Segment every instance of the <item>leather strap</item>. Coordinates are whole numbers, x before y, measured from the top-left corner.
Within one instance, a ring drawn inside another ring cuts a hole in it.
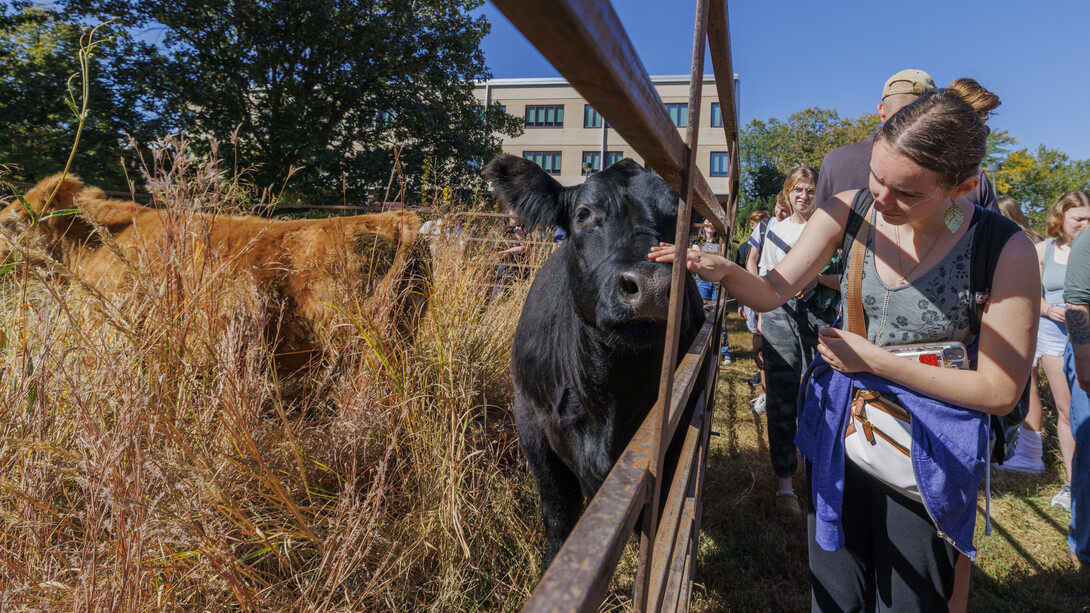
[[[849,258],[850,263],[846,293],[844,301],[845,320],[848,331],[867,338],[866,325],[861,297],[861,281],[866,249],[866,244],[871,228],[871,220],[874,215],[874,207],[873,202],[864,216],[861,224],[854,236]]]

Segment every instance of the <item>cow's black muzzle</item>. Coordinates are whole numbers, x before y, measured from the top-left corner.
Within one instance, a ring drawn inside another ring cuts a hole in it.
[[[632,320],[650,320],[665,321],[668,315],[670,287],[670,267],[642,265],[619,273],[617,281],[619,298],[629,308]]]

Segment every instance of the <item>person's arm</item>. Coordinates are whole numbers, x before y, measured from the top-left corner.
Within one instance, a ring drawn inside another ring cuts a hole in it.
[[[724,258],[689,249],[686,255],[688,270],[706,281],[718,281],[741,302],[760,312],[768,312],[785,303],[814,279],[834,254],[843,239],[851,201],[855,194],[854,190],[839,194],[811,216],[798,240],[780,263],[762,278],[736,265]],[[676,250],[673,245],[662,243],[648,254],[648,258],[660,262],[673,262]]]
[[[832,367],[843,372],[867,371],[914,390],[922,394],[953,405],[999,415],[1007,414],[1016,403],[1029,376],[1035,346],[1039,315],[1040,277],[1035,268],[1032,243],[1021,233],[1016,233],[1004,246],[995,271],[989,301],[983,315],[979,337],[977,370],[964,370],[940,368],[905,359],[872,344],[862,337],[845,331],[827,328],[821,330],[818,350]]]
[[[1066,303],[1066,320],[1067,328],[1072,347],[1075,364],[1076,376],[1079,386],[1085,390],[1090,389],[1090,308],[1084,304],[1076,304]]]
[[[835,290],[839,292],[841,288],[841,275],[836,273],[830,273],[826,274],[819,274],[817,277],[817,283],[821,285]]]

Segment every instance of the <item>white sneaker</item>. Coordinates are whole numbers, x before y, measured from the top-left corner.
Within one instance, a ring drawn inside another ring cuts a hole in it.
[[[725,353],[722,357],[722,362],[720,362],[724,365],[730,364],[732,363],[732,359],[730,355]]]
[[[751,412],[754,414],[761,414],[765,413],[766,407],[766,395],[762,393],[751,401]]]
[[[1064,508],[1070,511],[1071,509],[1071,483],[1069,482],[1063,484],[1056,495],[1051,499],[1051,506]]]
[[[1034,461],[1016,453],[1013,457],[1001,464],[993,463],[993,468],[1006,471],[1032,475],[1042,475],[1045,471],[1045,467],[1042,459],[1038,458]]]

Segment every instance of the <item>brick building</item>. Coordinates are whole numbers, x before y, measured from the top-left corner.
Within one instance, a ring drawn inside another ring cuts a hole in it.
[[[603,119],[566,80],[559,78],[537,78],[533,79],[497,79],[479,82],[475,88],[475,95],[482,103],[497,102],[505,106],[507,113],[527,119],[523,136],[507,139],[503,144],[504,152],[533,160],[564,185],[580,184],[587,175],[600,170],[604,151],[605,167],[627,156],[643,164],[641,157],[613,130],[603,126]],[[726,136],[722,128],[722,117],[713,75],[704,75],[700,113],[701,129],[695,162],[720,200],[725,200],[728,187],[729,158]],[[681,76],[652,76],[651,80],[667,109],[669,114],[683,138],[688,116],[689,75]],[[737,101],[738,81],[735,74],[735,95]]]

